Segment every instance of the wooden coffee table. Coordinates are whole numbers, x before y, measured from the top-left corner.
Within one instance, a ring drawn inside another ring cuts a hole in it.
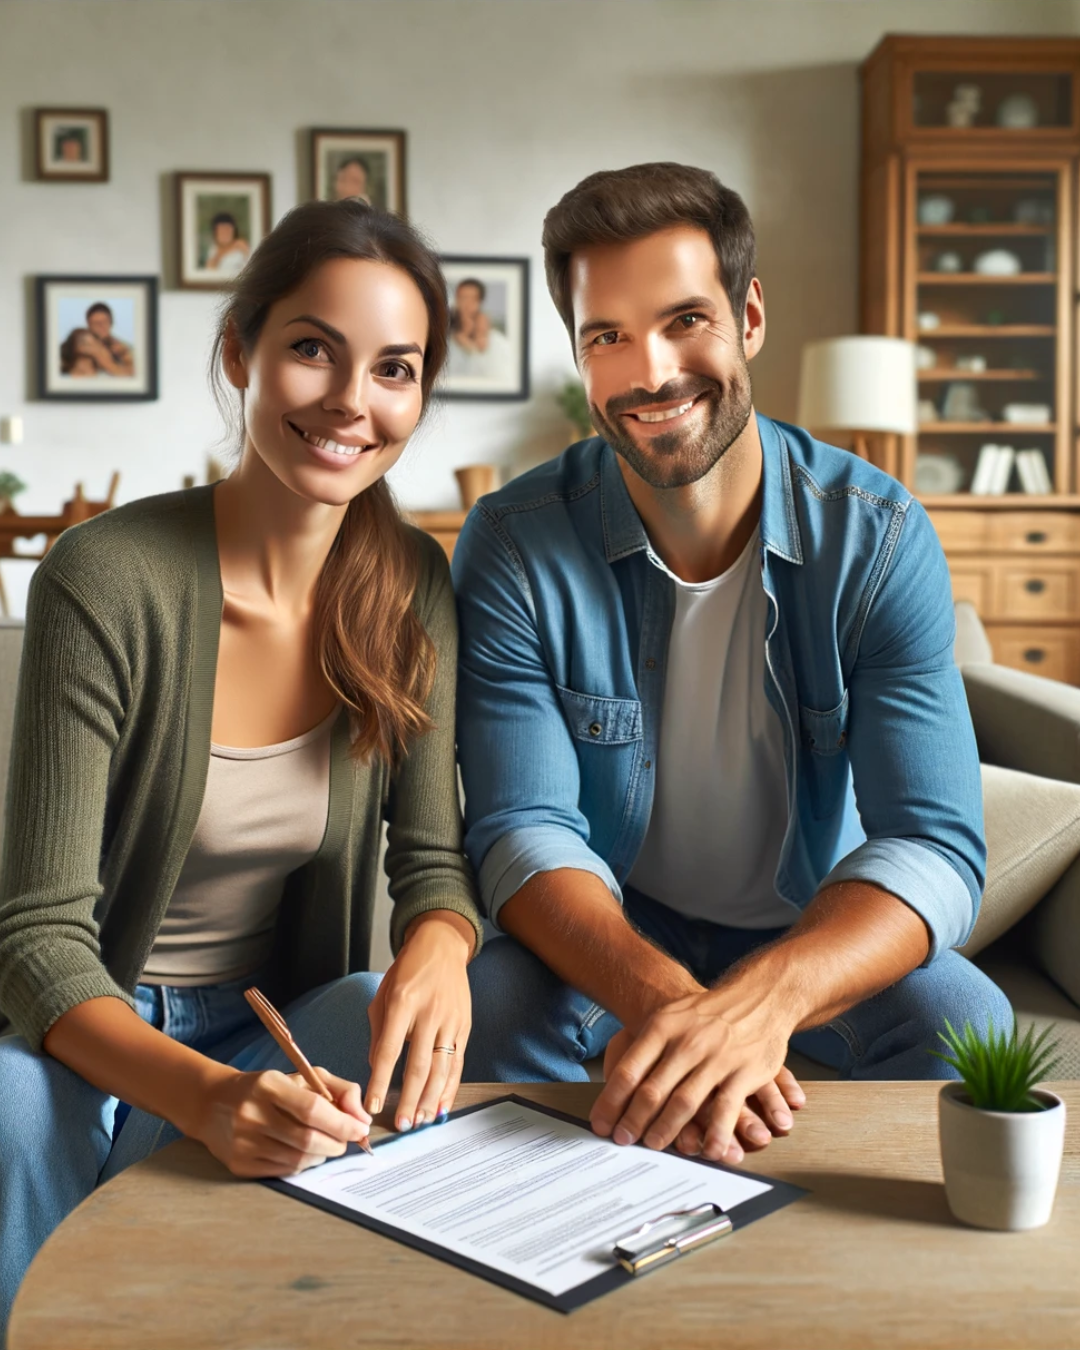
[[[255,1184],[235,1182],[198,1144],[178,1142],[108,1183],[65,1221],[32,1265],[14,1307],[9,1350],[212,1350],[358,1347],[574,1350],[738,1350],[743,1347],[839,1350],[843,1347],[1034,1347],[1057,1350],[1080,1345],[1080,1082],[1057,1085],[1070,1110],[1064,1167],[1054,1215],[1049,1226],[1023,1235],[967,1230],[950,1219],[941,1182],[935,1118],[938,1084],[811,1082],[794,1133],[748,1161],[747,1166],[808,1187],[814,1194],[718,1243],[564,1317],[435,1259]],[[599,1089],[587,1085],[523,1085],[517,1092],[584,1117]],[[459,1105],[504,1094],[505,1084],[463,1086]]]

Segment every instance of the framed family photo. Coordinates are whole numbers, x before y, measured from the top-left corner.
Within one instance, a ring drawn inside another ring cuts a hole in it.
[[[499,257],[443,256],[440,260],[447,284],[450,313],[450,338],[446,373],[440,393],[447,398],[487,400],[523,400],[529,398],[529,258]]]
[[[378,208],[406,216],[406,133],[402,130],[369,130],[315,129],[311,131],[312,197],[321,200],[340,200],[356,196]]]
[[[120,401],[151,400],[158,398],[157,365],[157,313],[158,279],[153,276],[49,276],[35,278],[36,315],[38,338],[38,397],[48,400],[91,401]]]
[[[34,111],[34,128],[36,175],[39,180],[73,182],[105,182],[109,176],[108,114],[106,109],[62,109],[38,108]]]
[[[179,254],[178,283],[183,289],[224,289],[241,269],[271,227],[270,176],[264,173],[177,172],[176,177],[176,234]]]

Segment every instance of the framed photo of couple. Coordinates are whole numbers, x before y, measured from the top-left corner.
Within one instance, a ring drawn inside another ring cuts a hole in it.
[[[447,367],[440,391],[443,397],[453,399],[513,401],[529,398],[529,259],[524,257],[494,257],[446,255],[439,258],[447,286],[450,320]]]
[[[102,402],[155,400],[158,396],[157,357],[157,311],[158,279],[153,276],[38,276],[35,281],[38,352],[38,397],[47,400]]]
[[[228,287],[270,228],[270,176],[265,173],[180,172],[175,175],[176,191],[176,232],[179,256],[177,283],[184,289],[220,290]]]

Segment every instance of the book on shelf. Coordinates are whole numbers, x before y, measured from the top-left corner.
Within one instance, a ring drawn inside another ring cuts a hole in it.
[[[1001,495],[1006,492],[1015,459],[1015,451],[1013,447],[987,443],[981,447],[969,491],[973,495]]]
[[[1044,455],[1037,447],[1019,450],[1016,456],[1017,471],[1023,491],[1032,495],[1047,495],[1053,492],[1052,484]]]

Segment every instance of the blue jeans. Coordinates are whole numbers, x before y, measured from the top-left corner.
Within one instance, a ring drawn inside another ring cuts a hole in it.
[[[21,1036],[0,1037],[0,1346],[16,1290],[37,1250],[61,1220],[102,1182],[181,1136],[173,1125],[146,1112],[128,1109],[49,1055],[33,1053]],[[258,976],[227,984],[194,988],[139,986],[136,998],[139,1014],[158,1030],[222,1063],[244,1070],[293,1070],[241,995]],[[364,1086],[368,1078],[369,1025],[366,1011],[382,977],[360,972],[318,988],[282,1009],[291,1030],[310,1061]],[[472,994],[495,1020],[494,1027],[466,1057],[466,1077],[491,1082],[500,1068],[506,1081],[527,1081],[538,1054],[527,1047],[537,1010],[503,998],[514,990],[510,942],[497,942],[469,967]],[[500,1048],[498,1066],[489,1056],[496,1043]],[[517,1060],[510,1046],[522,1046]],[[555,1077],[567,1076],[556,1063]]]
[[[888,988],[818,1028],[795,1034],[790,1047],[852,1079],[946,1079],[958,1076],[948,1065],[927,1052],[940,1046],[936,1034],[946,1018],[959,1029],[968,1021],[981,1032],[991,1017],[996,1027],[1012,1025],[1013,1012],[1005,996],[982,971],[951,949]],[[466,1056],[466,1078],[474,1053],[495,1081],[586,1081],[585,1059],[601,1054],[621,1023],[591,999],[566,985],[524,947],[505,935],[489,941],[479,959],[498,962],[500,979],[474,984],[474,1032]],[[629,887],[623,888],[626,916],[638,929],[687,968],[702,985],[712,985],[733,963],[781,935],[785,929],[744,930],[687,918]],[[530,1027],[529,1035],[515,1043],[496,1034],[500,1016],[511,1026]],[[498,991],[499,1009],[490,1001]]]

